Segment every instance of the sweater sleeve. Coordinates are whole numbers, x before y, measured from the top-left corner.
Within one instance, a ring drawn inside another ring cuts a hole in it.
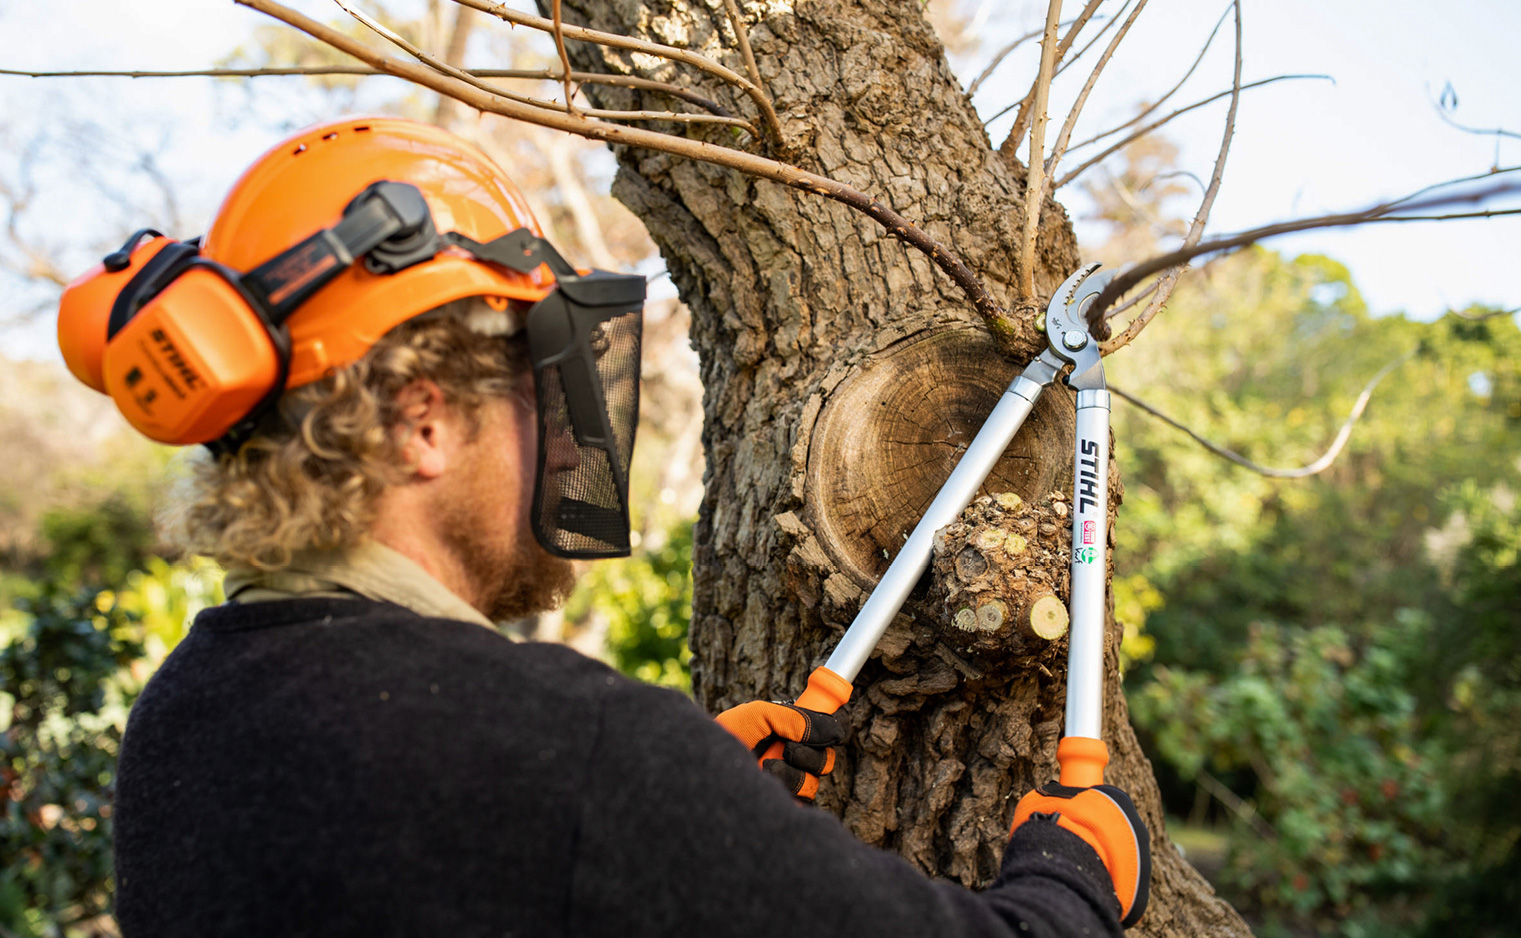
[[[586,768],[583,805],[568,909],[570,934],[630,936],[688,934],[748,937],[868,935],[877,938],[943,936],[1119,936],[1119,906],[1099,857],[1080,839],[1049,821],[1024,824],[1007,849],[998,881],[982,893],[930,879],[896,856],[858,842],[832,815],[796,803],[777,781],[758,770],[750,753],[690,701],[676,693],[620,681],[604,698],[597,742]]]

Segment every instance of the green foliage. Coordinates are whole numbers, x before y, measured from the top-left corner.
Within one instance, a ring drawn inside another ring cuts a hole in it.
[[[1342,267],[1322,257],[1287,261],[1260,249],[1211,268],[1210,277],[1178,295],[1162,320],[1165,330],[1112,359],[1111,380],[1209,437],[1264,465],[1293,466],[1308,462],[1324,450],[1370,376],[1414,348],[1421,352],[1385,379],[1339,460],[1326,472],[1306,480],[1274,480],[1228,465],[1165,425],[1122,405],[1116,411],[1117,460],[1125,472],[1126,497],[1116,542],[1117,574],[1141,576],[1168,599],[1147,617],[1158,660],[1222,673],[1258,619],[1305,625],[1339,624],[1357,634],[1387,620],[1400,608],[1427,608],[1437,599],[1439,576],[1425,555],[1423,537],[1446,513],[1440,492],[1463,477],[1485,486],[1514,475],[1521,430],[1521,332],[1506,318],[1475,324],[1453,316],[1430,325],[1392,317],[1371,320]]]
[[[147,562],[154,539],[153,527],[147,509],[135,499],[113,491],[94,502],[56,507],[43,515],[41,529],[48,550],[42,563],[46,580],[55,583],[121,583],[129,572],[141,568]]]
[[[1521,711],[1521,510],[1514,492],[1503,485],[1486,491],[1468,481],[1451,493],[1448,502],[1455,510],[1447,528],[1457,533],[1458,546],[1443,567],[1455,602],[1455,611],[1441,630],[1437,646],[1444,654],[1428,656],[1425,666],[1429,681],[1433,672],[1450,689],[1442,725],[1450,751],[1450,775],[1463,781],[1449,809],[1457,820],[1451,829],[1467,861],[1466,868],[1444,885],[1435,902],[1425,935],[1513,935],[1517,909],[1521,907],[1521,727],[1515,719]]]
[[[1130,696],[1138,720],[1155,727],[1158,752],[1191,779],[1203,770],[1224,774],[1244,770],[1256,776],[1255,809],[1266,823],[1245,826],[1232,841],[1224,879],[1236,900],[1308,923],[1330,914],[1349,931],[1387,915],[1390,901],[1429,891],[1453,866],[1452,848],[1443,839],[1449,799],[1442,771],[1445,753],[1437,742],[1420,737],[1414,695],[1405,689],[1412,663],[1405,652],[1431,627],[1426,617],[1413,613],[1393,623],[1377,644],[1356,652],[1344,631],[1332,625],[1302,630],[1273,624],[1255,625],[1235,671],[1222,678],[1158,667],[1154,681]]]
[[[199,557],[177,565],[149,556],[142,569],[124,574],[117,592],[42,580],[0,626],[0,773],[0,927],[20,936],[57,936],[83,933],[68,923],[85,923],[108,908],[111,891],[110,815],[112,778],[128,710],[147,678],[178,641],[199,609],[222,601],[220,569]]]
[[[1137,347],[1111,360],[1112,381],[1207,436],[1264,465],[1304,465],[1324,451],[1369,376],[1416,349],[1383,383],[1333,468],[1306,480],[1273,480],[1228,464],[1171,429],[1123,405],[1116,412],[1117,459],[1127,484],[1115,551],[1117,616],[1155,641],[1151,656],[1138,655],[1125,676],[1136,722],[1174,795],[1170,809],[1186,813],[1194,782],[1213,792],[1234,817],[1224,887],[1227,899],[1257,911],[1268,934],[1281,927],[1351,935],[1410,933],[1424,921],[1446,922],[1451,934],[1482,930],[1487,897],[1515,894],[1517,797],[1521,701],[1521,607],[1515,498],[1504,486],[1521,464],[1521,337],[1513,317],[1474,322],[1453,315],[1432,324],[1369,316],[1343,268],[1323,257],[1288,259],[1259,249],[1216,264],[1184,291]]]
[[[627,559],[598,563],[588,571],[565,610],[567,619],[574,621],[600,614],[607,621],[607,649],[614,665],[624,673],[644,681],[691,692],[690,653],[687,640],[692,600],[692,522],[687,520],[671,529],[659,546],[642,549]]]
[[[110,900],[110,788],[126,712],[140,686],[129,670],[142,653],[134,618],[109,595],[84,591],[67,595],[46,587],[38,598],[23,602],[21,609],[28,621],[23,633],[0,650],[0,687],[4,687],[4,761],[0,768],[0,802],[5,808],[0,827],[0,925],[19,935],[63,934],[65,923],[85,921],[106,911]]]

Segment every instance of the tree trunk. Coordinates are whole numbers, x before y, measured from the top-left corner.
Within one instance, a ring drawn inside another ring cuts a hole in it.
[[[704,386],[706,489],[694,545],[693,679],[696,698],[711,711],[751,699],[791,698],[824,658],[1021,363],[1001,359],[967,299],[923,255],[896,242],[867,217],[825,198],[668,155],[624,149],[613,193],[647,224],[691,313]],[[1064,703],[1065,637],[1040,638],[1030,620],[1053,632],[1047,593],[1066,601],[1068,535],[1059,520],[1072,479],[1072,394],[1055,387],[1041,401],[986,488],[991,495],[946,536],[979,552],[961,565],[946,553],[895,623],[859,679],[846,714],[855,734],[818,799],[864,841],[897,852],[927,872],[977,888],[995,876],[1015,802],[1024,791],[1054,776]],[[770,154],[839,179],[884,201],[959,254],[1006,307],[1013,307],[1018,237],[1025,209],[1022,172],[993,149],[916,0],[740,3],[764,86],[785,130]],[[1106,666],[1106,736],[1113,757],[1106,778],[1132,793],[1152,833],[1155,859],[1150,910],[1136,933],[1149,935],[1248,934],[1245,925],[1169,844],[1153,774],[1130,728],[1117,670],[1118,630],[1110,614]],[[720,0],[567,0],[566,20],[693,49],[744,71]],[[1065,211],[1046,200],[1034,282],[1048,295],[1079,263]],[[576,66],[673,80],[671,64],[575,43]],[[601,105],[669,110],[676,103],[654,94],[596,86],[586,88]],[[692,70],[675,79],[739,113],[755,116],[750,100]],[[735,145],[730,128],[664,125],[662,129]],[[955,620],[970,595],[986,607],[974,632]],[[1030,310],[1020,324],[1028,355],[1042,346]]]

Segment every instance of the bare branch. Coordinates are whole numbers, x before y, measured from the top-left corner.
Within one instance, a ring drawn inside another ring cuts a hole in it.
[[[1126,0],[1116,17],[1108,18],[1103,27],[1088,40],[1083,47],[1070,57],[1065,57],[1059,61],[1054,75],[1059,78],[1069,67],[1078,63],[1089,50],[1099,41],[1127,10],[1132,0]],[[1107,17],[1094,17],[1101,20]]]
[[[220,78],[239,78],[342,75],[395,77],[379,70],[365,65],[329,65],[325,66],[269,67],[244,69],[222,68],[170,71],[68,71],[34,72],[0,69],[0,76],[43,78],[110,77],[143,78],[215,77]],[[730,117],[734,116],[728,109],[690,90],[673,84],[635,76],[573,71],[569,75],[572,82],[602,84],[660,92],[689,102],[719,116]],[[559,69],[460,69],[475,78],[494,78],[560,81],[564,76]]]
[[[1103,28],[1073,57],[1059,62],[1054,74],[1057,78],[1070,66],[1078,62],[1095,43],[1105,35],[1108,30],[1119,19],[1111,17]],[[1010,104],[1001,109],[982,122],[983,126],[987,127],[994,121],[1016,107],[1024,105],[1025,101],[1021,100]],[[1020,40],[1006,49],[1010,51],[1029,38],[1040,36],[1042,31],[1036,31],[1028,34]],[[979,82],[989,74],[997,63],[996,61],[978,78]],[[1120,9],[1120,16],[1128,9],[1130,0]],[[976,88],[975,82],[973,88],[968,90],[967,95],[971,95]],[[1070,20],[1059,25],[1068,26],[1074,21]]]
[[[1032,302],[1035,296],[1034,279],[1035,251],[1039,221],[1045,196],[1044,139],[1048,95],[1056,58],[1056,42],[1061,0],[1050,0],[1042,43],[1042,53],[1038,76],[1032,92],[1034,103],[1034,123],[1032,127],[1025,202],[1025,217],[1019,273],[1020,281],[1020,303]]]
[[[1498,310],[1476,315],[1454,310],[1450,310],[1451,314],[1462,319],[1473,322],[1482,322],[1494,318],[1514,315],[1521,312],[1521,307],[1508,310]]]
[[[1008,136],[999,149],[1007,157],[1014,156],[1026,130],[1039,83],[1038,79],[1020,104],[1020,110]],[[1056,50],[1055,61],[1060,62],[1075,41],[1078,34],[1104,0],[1089,0],[1061,41]],[[1031,149],[1031,162],[1035,161],[1035,149]],[[1046,32],[1050,31],[1051,25],[1048,21]],[[1049,89],[1049,78],[1046,83]]]
[[[1056,182],[1056,188],[1061,188],[1085,171],[1131,143],[1151,133],[1176,118],[1228,96],[1234,96],[1235,90],[1233,85],[1233,89],[1224,91],[1180,109],[1137,130],[1088,160]],[[1285,80],[1314,79],[1333,80],[1330,75],[1312,74],[1290,74],[1277,76],[1241,85],[1240,90],[1244,91]],[[1091,140],[1076,146],[1080,147],[1096,141]]]
[[[422,62],[439,72],[465,82],[481,90],[522,104],[575,114],[584,113],[589,116],[609,120],[660,120],[691,123],[715,123],[743,127],[753,136],[757,136],[755,127],[741,118],[662,112],[575,109],[570,103],[564,105],[511,92],[489,84],[464,71],[438,59],[418,48],[395,32],[367,15],[352,8],[343,0],[334,0],[335,3],[363,24]],[[565,83],[569,89],[569,77]]]
[[[1521,209],[1494,209],[1460,213],[1433,214],[1421,215],[1405,215],[1371,218],[1366,221],[1369,224],[1460,220],[1483,219],[1515,215],[1521,215]]]
[[[1070,135],[1083,108],[1102,71],[1127,34],[1129,29],[1145,7],[1148,0],[1138,0],[1134,9],[1119,28],[1095,66],[1070,109],[1045,167],[1046,175],[1054,175],[1056,168],[1066,151]]]
[[[504,90],[488,84],[454,66],[440,60],[416,46],[386,26],[365,13],[354,8],[345,0],[332,0],[342,10],[371,30],[436,71],[465,82],[481,90],[524,104],[558,110],[569,110],[554,103]]]
[[[1192,248],[1199,242],[1223,179],[1224,169],[1233,137],[1241,90],[1241,76],[1243,60],[1242,20],[1240,0],[1234,0],[1235,14],[1235,55],[1232,97],[1226,120],[1220,148],[1209,185],[1184,240],[1184,249]],[[1183,268],[1178,267],[1166,273],[1145,310],[1127,325],[1125,331],[1111,342],[1101,346],[1105,353],[1109,353],[1127,344],[1136,337],[1163,307],[1173,291]],[[1101,313],[1090,313],[1090,329],[1095,323],[1100,331],[1093,334],[1101,340],[1108,337],[1109,325]]]
[[[552,7],[552,31],[564,78],[563,84],[564,88],[566,110],[573,115],[576,111],[573,101],[570,76],[571,68],[565,43],[562,14],[562,0],[553,0]]]
[[[973,96],[983,82],[988,79],[1005,58],[1028,40],[1041,36],[1045,30],[1041,29],[1030,32],[1008,44],[997,52],[992,58],[990,62],[968,87],[966,92],[968,96]]]
[[[763,84],[748,38],[748,31],[735,0],[724,0],[728,16],[736,37],[737,42],[750,79],[758,88]]]
[[[1331,466],[1349,440],[1353,427],[1366,408],[1376,387],[1394,369],[1414,357],[1418,349],[1413,349],[1381,368],[1364,387],[1328,449],[1319,457],[1307,465],[1291,469],[1267,467],[1254,462],[1234,451],[1212,442],[1181,423],[1119,388],[1109,385],[1109,391],[1184,433],[1211,452],[1261,475],[1272,478],[1298,479],[1318,474]]]
[[[1445,106],[1442,100],[1433,100],[1432,103],[1440,118],[1451,127],[1465,133],[1484,136],[1506,137],[1516,139],[1521,139],[1521,134],[1499,127],[1487,129],[1468,126],[1457,122],[1449,111],[1456,108],[1456,97],[1454,93],[1452,109]],[[1449,83],[1443,97],[1452,90]]]
[[[715,76],[740,88],[753,100],[761,113],[769,135],[775,143],[782,140],[782,132],[779,120],[769,100],[761,89],[747,78],[697,53],[631,37],[563,24],[562,31],[566,38],[649,54],[690,65]],[[457,2],[493,15],[507,22],[552,33],[554,25],[551,20],[514,10],[502,3],[493,3],[488,0],[453,0]]]
[[[1074,149],[1084,147],[1142,121],[1173,96],[1192,75],[1207,53],[1227,15],[1232,9],[1232,3],[1227,5],[1191,66],[1173,87],[1154,102],[1142,109],[1135,117],[1125,123],[1074,145]]]
[[[1195,173],[1188,170],[1177,170],[1169,172],[1161,173],[1156,175],[1144,185],[1139,187],[1142,191],[1152,183],[1160,180],[1177,177],[1186,177],[1193,181],[1199,188],[1202,193],[1207,190],[1207,184]]]
[[[47,281],[59,287],[66,286],[70,280],[59,267],[49,252],[27,240],[20,228],[21,217],[27,210],[36,194],[35,188],[28,180],[21,191],[14,190],[0,179],[0,200],[6,208],[5,228],[7,239],[22,256],[23,264],[17,265],[16,272],[28,279]]]
[[[1112,318],[1121,314],[1154,293],[1160,286],[1163,278],[1158,278],[1135,296],[1106,313],[1105,318]]]
[[[1257,812],[1255,805],[1243,800],[1207,771],[1200,770],[1196,778],[1205,789],[1243,821],[1251,825],[1264,840],[1271,841],[1277,840],[1277,832]]]
[[[340,32],[272,0],[234,0],[239,4],[263,12],[381,71],[457,99],[478,109],[607,143],[641,147],[714,164],[838,201],[871,217],[897,239],[923,252],[967,295],[1002,348],[1010,354],[1019,350],[1020,330],[960,257],[882,202],[841,182],[761,156],[699,140],[630,127],[523,104],[485,92],[468,83],[419,65],[389,57]],[[567,27],[567,37],[574,38],[575,27]]]
[[[455,11],[454,23],[445,47],[443,61],[454,67],[462,67],[468,47],[468,42],[478,14],[467,7],[458,7]],[[446,127],[457,115],[459,108],[459,101],[440,95],[434,108],[433,123]]]
[[[1280,235],[1315,229],[1354,226],[1373,222],[1422,221],[1501,216],[1521,213],[1521,209],[1496,210],[1448,215],[1390,215],[1395,211],[1423,210],[1465,203],[1481,203],[1495,197],[1521,191],[1521,182],[1509,182],[1479,190],[1411,203],[1407,197],[1356,212],[1328,215],[1282,222],[1211,240],[1154,257],[1133,266],[1116,276],[1094,300],[1087,313],[1091,328],[1094,319],[1101,317],[1114,301],[1151,275],[1181,265],[1198,256],[1232,250]]]
[[[1418,197],[1436,190],[1514,172],[1521,171],[1521,165],[1505,167],[1496,167],[1484,172],[1431,184],[1390,202],[1386,204],[1392,208],[1410,202]]]

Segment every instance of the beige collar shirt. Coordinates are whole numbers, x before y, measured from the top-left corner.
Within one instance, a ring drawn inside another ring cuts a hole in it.
[[[346,550],[312,550],[297,552],[288,566],[274,572],[239,566],[228,568],[223,587],[227,600],[248,603],[306,597],[352,598],[356,596],[400,605],[424,616],[448,618],[475,623],[497,630],[495,624],[404,555],[369,538]]]

